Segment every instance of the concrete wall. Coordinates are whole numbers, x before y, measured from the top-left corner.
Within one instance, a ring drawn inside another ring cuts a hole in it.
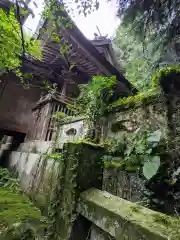
[[[32,111],[32,109],[37,101],[39,100],[40,94],[40,88],[34,88],[26,89],[20,85],[20,84],[19,80],[14,78],[14,76],[10,75],[9,75],[0,82],[0,128],[5,129],[26,133],[30,130],[32,131],[33,128],[34,118]]]
[[[21,143],[19,147],[18,146],[18,150],[19,152],[36,153],[43,154],[50,153],[52,152],[53,144],[53,142],[49,141],[43,141],[35,140],[33,141],[28,141]]]
[[[57,144],[58,148],[62,148],[62,146],[65,142],[70,141],[76,141],[83,138],[86,135],[87,131],[87,123],[86,125],[85,120],[80,119],[80,120],[70,122],[66,124],[64,124],[60,127],[58,135]],[[75,129],[76,134],[70,134],[67,132],[71,129]]]
[[[58,160],[48,159],[44,156],[40,154],[36,153],[21,152],[11,151],[8,157],[8,168],[16,174],[20,181],[21,186],[24,191],[31,197],[36,201],[37,205],[43,209],[47,210],[47,205],[50,199],[51,192],[56,185],[57,177],[58,174],[61,174],[61,170],[63,169],[63,163],[60,159]]]

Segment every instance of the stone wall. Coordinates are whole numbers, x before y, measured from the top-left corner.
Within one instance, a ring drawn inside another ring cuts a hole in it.
[[[116,138],[120,137],[123,132],[123,130],[112,131],[114,124],[122,120],[124,126],[129,129],[135,129],[141,128],[145,130],[149,130],[153,131],[159,129],[160,129],[162,133],[165,138],[168,136],[169,130],[168,126],[169,124],[167,116],[167,106],[163,101],[159,99],[159,101],[150,103],[145,105],[135,106],[132,108],[128,108],[130,107],[120,109],[118,112],[111,114],[107,120],[107,125],[103,128],[105,128],[104,132],[105,132],[104,136],[104,140],[115,137]],[[142,194],[145,189],[144,185],[143,180],[139,178],[138,174],[134,173],[130,173],[123,171],[118,167],[113,165],[106,167],[105,165],[104,174],[103,185],[103,189],[115,195],[133,202],[142,201]]]
[[[9,156],[9,168],[16,172],[20,180],[22,188],[28,193],[42,210],[46,213],[47,205],[51,202],[49,206],[55,214],[52,219],[53,225],[51,226],[53,234],[58,234],[62,239],[85,240],[88,236],[92,240],[122,239],[133,239],[131,240],[148,239],[165,240],[170,236],[172,240],[178,239],[179,233],[178,224],[178,220],[142,207],[110,194],[110,193],[98,190],[102,188],[102,178],[103,170],[102,157],[104,153],[101,146],[96,145],[85,142],[79,142],[77,143],[69,143],[64,146],[62,157],[57,160],[48,159],[38,153],[18,152],[11,152]],[[134,201],[139,200],[139,195],[141,183],[135,175],[126,176],[118,169],[106,168],[104,174],[104,188],[116,195],[120,195],[124,198]],[[94,187],[99,189],[89,189]],[[52,189],[54,190],[52,199]]]
[[[50,199],[51,191],[55,186],[57,179],[57,174],[61,174],[60,172],[63,168],[63,164],[61,160],[48,159],[44,156],[40,154],[36,153],[20,152],[14,151],[9,153],[8,160],[8,168],[15,173],[20,180],[21,187],[25,192],[27,194],[34,200],[41,209],[47,209],[47,205]]]
[[[80,139],[84,138],[87,132],[87,125],[84,119],[82,118],[78,119],[76,119],[68,122],[60,126],[58,133],[57,142],[57,148],[59,148],[61,149],[64,143],[70,141],[76,141]]]
[[[110,129],[112,129],[113,124],[119,121],[126,121],[124,123],[127,128],[133,127],[138,128],[149,129],[153,130],[160,129],[165,137],[168,135],[167,105],[162,101],[147,104],[144,106],[140,106],[132,108],[125,108],[117,112],[110,115],[106,120],[107,125],[104,126],[103,131],[103,138],[104,140],[108,139],[112,137],[117,137],[123,132],[121,131],[114,132]],[[134,202],[141,201],[142,191],[145,190],[142,179],[140,179],[136,173],[130,173],[123,171],[119,168],[115,166],[104,167],[103,189],[115,195]],[[59,144],[60,149],[64,143],[71,140],[72,141],[80,139],[84,137],[87,130],[87,127],[84,119],[74,121],[70,122],[61,126],[59,133],[59,138],[58,140]],[[71,129],[76,129],[77,132],[76,135],[68,135],[67,132]],[[177,117],[177,113],[174,117]]]
[[[125,108],[119,109],[119,111],[110,115],[107,120],[106,131],[106,137],[113,136],[117,135],[121,133],[121,130],[114,132],[112,130],[113,124],[114,124],[119,121],[124,121],[124,123],[125,127],[130,128],[138,128],[149,129],[153,130],[160,129],[162,132],[164,136],[166,136],[168,132],[167,105],[161,100],[157,101],[159,102],[149,102],[151,103],[145,105],[135,106],[131,108]]]
[[[114,166],[109,166],[104,168],[103,179],[103,190],[104,190],[112,194],[120,197],[124,199],[128,200],[132,202],[138,202],[142,200],[142,196],[143,190],[145,190],[144,184],[142,179],[140,179],[137,173],[129,173],[125,171],[123,171],[119,168]]]

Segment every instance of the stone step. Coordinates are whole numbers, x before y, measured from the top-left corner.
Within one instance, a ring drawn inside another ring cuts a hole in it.
[[[1,143],[0,150],[0,151],[9,150],[10,150],[12,144],[10,143],[3,143],[2,145]]]
[[[35,203],[40,207],[45,208],[49,202],[49,198],[52,192],[52,189],[56,188],[57,180],[59,174],[63,174],[64,164],[61,160],[46,158],[48,157],[41,154],[33,153],[28,153],[15,151],[7,152],[6,164],[7,168],[16,175],[19,180],[22,189],[28,196],[32,197]]]
[[[36,140],[34,141],[29,141],[21,143],[17,151],[22,152],[33,153],[37,153],[41,154],[50,153],[52,152],[53,142],[51,141],[42,141]]]

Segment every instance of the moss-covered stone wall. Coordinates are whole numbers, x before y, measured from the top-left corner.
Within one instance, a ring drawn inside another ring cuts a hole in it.
[[[168,150],[169,162],[166,163],[170,169],[171,172],[176,171],[180,165],[179,159],[180,153],[179,135],[180,133],[180,102],[178,98],[169,102],[165,97],[161,95],[157,98],[154,98],[137,104],[134,101],[133,104],[125,104],[117,108],[113,108],[117,111],[112,112],[106,120],[106,124],[104,128],[104,140],[108,140],[112,138],[120,139],[120,138],[124,132],[124,128],[122,128],[122,124],[129,132],[134,132],[140,128],[146,131],[146,130],[152,132],[156,130],[160,130],[162,134],[162,138],[165,139],[166,144],[170,146]],[[145,189],[143,179],[139,178],[139,174],[134,173],[130,173],[127,171],[123,171],[121,167],[117,162],[110,162],[109,164],[105,164],[103,185],[103,189],[113,194],[131,201],[139,201],[142,199],[142,195]],[[118,128],[118,123],[122,123],[121,128]],[[168,189],[170,186],[164,186]]]
[[[51,221],[49,228],[50,239],[61,239],[68,240],[69,238],[73,240],[80,239],[87,239],[85,238],[80,238],[81,233],[79,233],[79,228],[83,228],[84,234],[87,238],[89,230],[89,224],[87,223],[88,227],[84,225],[84,219],[78,216],[76,212],[76,204],[81,192],[90,188],[94,186],[94,187],[101,188],[102,184],[103,166],[102,161],[103,149],[99,146],[91,143],[80,141],[81,142],[72,143],[70,142],[65,144],[63,150],[62,154],[62,158],[64,165],[63,172],[58,175],[56,186],[53,191],[51,200],[51,204],[49,207],[49,213]]]
[[[165,139],[168,135],[168,130],[167,107],[162,98],[158,98],[156,101],[152,101],[141,104],[136,105],[134,104],[130,106],[126,105],[120,108],[116,113],[112,113],[108,118],[106,122],[107,124],[104,130],[104,140],[108,140],[115,137],[116,138],[121,137],[125,129],[116,129],[116,127],[114,131],[114,126],[117,122],[121,122],[127,129],[136,131],[139,128],[152,131],[160,129]],[[142,197],[142,194],[145,189],[143,180],[139,176],[137,173],[131,173],[122,170],[120,166],[119,167],[117,162],[113,163],[105,164],[103,182],[103,189],[117,196],[121,197],[130,201],[140,201]]]
[[[114,195],[130,201],[133,202],[137,202],[141,201],[143,196],[143,192],[145,189],[143,180],[139,177],[137,173],[132,173],[121,170],[122,169],[118,167],[110,164],[110,165],[104,168],[103,179],[103,190],[104,190]]]
[[[106,134],[107,137],[115,135],[120,134],[122,130],[118,129],[113,132],[113,124],[120,121],[125,125],[125,127],[129,128],[133,127],[134,128],[143,128],[148,130],[150,129],[152,130],[161,129],[162,132],[164,136],[166,136],[168,132],[167,106],[165,102],[161,99],[160,99],[156,102],[151,102],[144,104],[136,106],[119,109],[117,113],[113,113],[108,117],[107,122],[108,123],[106,129],[107,129]]]

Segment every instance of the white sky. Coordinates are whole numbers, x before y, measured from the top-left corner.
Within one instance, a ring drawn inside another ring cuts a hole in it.
[[[98,26],[102,35],[104,35],[108,34],[108,37],[112,37],[115,33],[115,31],[119,23],[119,19],[116,15],[116,0],[112,0],[112,1],[107,3],[107,1],[105,0],[100,0],[100,8],[86,17],[82,16],[84,15],[74,14],[76,16],[72,16],[72,18],[80,29],[84,34],[87,38],[92,39],[94,38],[94,32],[98,33],[97,32],[96,24]],[[29,17],[25,23],[25,30],[28,30],[28,28],[32,29],[33,33],[36,30],[38,22],[39,22],[41,13],[43,8],[43,0],[36,0],[36,5],[37,3],[38,8],[35,8],[33,4],[31,2],[30,6],[33,10],[35,14],[35,18]]]

